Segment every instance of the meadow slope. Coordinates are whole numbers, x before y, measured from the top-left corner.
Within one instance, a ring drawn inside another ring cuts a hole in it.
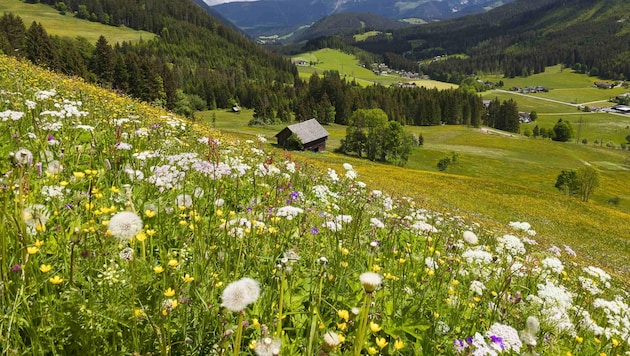
[[[549,221],[537,226],[522,219],[537,215],[519,205],[539,194],[498,182],[406,170],[359,161],[344,162],[342,156],[291,154],[270,148],[263,137],[236,138],[98,88],[51,73],[7,57],[0,57],[0,167],[3,174],[0,195],[0,345],[3,354],[233,354],[346,355],[569,354],[623,354],[630,349],[630,309],[626,285],[609,270],[590,263],[591,252],[582,241],[552,241],[544,230]],[[506,209],[511,220],[489,222],[481,215],[459,213],[492,203]],[[601,216],[597,206],[573,206],[573,201],[561,200],[550,210],[581,209],[593,221]],[[610,214],[610,227],[603,221],[590,239],[603,245],[612,241],[600,232],[622,222],[623,215]],[[608,251],[620,254],[621,236]],[[460,204],[442,204],[461,192]],[[538,207],[550,203],[541,194]],[[511,192],[511,199],[497,198]]]

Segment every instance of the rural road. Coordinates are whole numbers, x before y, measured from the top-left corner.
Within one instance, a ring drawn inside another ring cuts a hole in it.
[[[535,96],[516,92],[512,91],[504,90],[500,89],[496,89],[496,91],[510,94],[523,96],[535,99],[547,101],[555,103],[567,105],[575,107],[583,105],[584,104],[575,104],[561,101],[552,99]]]

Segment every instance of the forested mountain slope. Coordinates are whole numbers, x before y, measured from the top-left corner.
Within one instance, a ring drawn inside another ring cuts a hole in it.
[[[251,105],[250,98],[255,98],[274,83],[286,83],[292,85],[297,75],[295,68],[289,61],[260,47],[241,34],[210,15],[193,1],[187,0],[160,1],[156,0],[127,1],[119,0],[70,0],[65,3],[67,13],[75,13],[77,17],[116,26],[122,25],[135,29],[142,29],[159,35],[156,39],[135,44],[117,43],[113,40],[104,38],[95,45],[81,40],[48,36],[44,28],[23,23],[17,14],[6,14],[0,22],[0,50],[6,53],[28,58],[36,63],[68,74],[77,75],[132,95],[146,101],[157,103],[171,109],[175,108],[183,102],[194,102],[186,105],[201,109],[207,107],[228,107],[237,98],[244,105]],[[57,6],[53,0],[45,0],[41,2]]]
[[[461,80],[463,76],[479,71],[491,72],[502,71],[509,77],[537,73],[544,70],[545,66],[561,63],[581,71],[614,79],[630,78],[630,25],[628,17],[630,13],[630,3],[622,0],[519,0],[485,13],[442,22],[412,27],[395,31],[392,38],[373,38],[369,41],[357,44],[361,48],[378,53],[392,52],[403,54],[407,59],[416,60],[431,58],[438,55],[460,53],[468,54],[469,58],[454,58],[430,64],[424,69],[435,78],[453,81]]]

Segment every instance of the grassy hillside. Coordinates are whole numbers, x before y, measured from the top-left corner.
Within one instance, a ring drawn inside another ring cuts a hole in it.
[[[2,282],[0,328],[2,354],[240,354],[251,349],[258,354],[412,354],[451,355],[488,348],[545,354],[622,354],[628,350],[627,331],[618,326],[630,324],[625,298],[628,272],[628,214],[566,198],[549,199],[550,194],[500,180],[472,178],[384,166],[330,154],[289,153],[271,149],[262,138],[240,139],[178,118],[163,111],[5,57],[0,57],[0,167],[3,173],[0,195],[0,276]],[[605,261],[609,273],[599,267],[594,260]]]
[[[105,36],[111,43],[122,42],[136,42],[142,40],[150,40],[156,36],[150,32],[133,30],[125,27],[109,26],[76,18],[71,14],[62,15],[50,6],[42,4],[29,4],[16,0],[7,0],[0,2],[0,13],[9,12],[13,13],[21,17],[27,27],[34,21],[42,24],[46,30],[48,34],[73,38],[80,36],[85,38],[91,43],[95,43],[101,35]]]
[[[373,183],[422,200],[434,209],[446,209],[460,213],[483,217],[496,222],[506,222],[524,214],[529,221],[536,221],[551,243],[570,241],[586,251],[596,251],[592,258],[621,262],[628,258],[621,255],[614,257],[617,246],[626,246],[630,233],[626,227],[630,218],[630,185],[623,183],[630,181],[629,155],[627,151],[573,143],[561,143],[486,130],[452,126],[420,127],[407,126],[408,130],[424,136],[424,146],[415,149],[405,169],[369,163],[332,153],[345,135],[345,126],[331,125],[325,127],[330,134],[326,154],[294,153],[322,166],[329,164],[338,165],[346,161],[355,165],[362,176]],[[562,169],[576,169],[585,164],[591,164],[600,170],[602,182],[589,203],[583,203],[564,196],[553,187],[557,176]],[[285,126],[247,127],[252,111],[245,111],[240,114],[218,111],[202,113],[199,117],[209,122],[216,115],[216,128],[248,136],[263,135],[273,142],[273,136]],[[438,160],[453,153],[459,154],[459,163],[448,169],[447,174],[440,173],[436,167]],[[597,125],[591,123],[583,128],[583,135],[605,136],[608,129],[604,123]],[[620,245],[613,245],[592,239],[593,234],[616,240]],[[607,199],[620,196],[622,202],[616,207],[608,206]],[[617,118],[626,125],[630,125],[630,119],[608,115],[606,119]],[[550,121],[546,116],[541,116],[539,123]]]
[[[326,48],[315,51],[296,55],[290,57],[294,60],[303,60],[314,65],[302,66],[298,66],[298,71],[301,78],[307,79],[315,72],[320,74],[325,71],[334,70],[338,71],[340,75],[350,81],[355,79],[357,83],[363,86],[373,85],[375,83],[387,86],[402,82],[414,82],[420,86],[424,86],[428,88],[436,88],[441,89],[457,87],[456,85],[452,84],[429,80],[411,80],[394,74],[386,75],[378,75],[374,73],[368,68],[360,66],[357,58],[352,55],[334,49]]]

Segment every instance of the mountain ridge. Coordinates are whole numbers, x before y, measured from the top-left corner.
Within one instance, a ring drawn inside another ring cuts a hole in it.
[[[260,0],[258,1],[239,1],[220,4],[211,7],[230,21],[253,37],[277,35],[286,36],[302,27],[308,26],[327,16],[340,13],[370,13],[394,20],[411,19],[430,21],[442,20],[487,10],[515,0],[498,1],[494,0],[413,0],[397,2],[384,2],[380,0],[364,0],[342,1],[318,0],[313,1],[303,0]]]

